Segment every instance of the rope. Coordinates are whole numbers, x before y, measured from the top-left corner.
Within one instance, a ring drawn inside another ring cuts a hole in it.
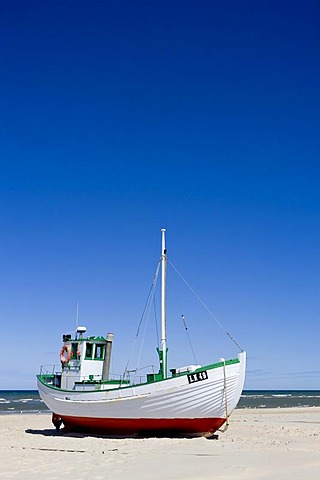
[[[180,311],[181,317],[184,327],[189,343],[192,354],[196,364],[198,364],[194,350],[189,333],[188,328],[186,321],[185,316],[182,312],[182,309],[179,301],[177,297],[176,296],[176,301],[179,309]]]
[[[141,325],[148,307],[149,307],[149,313],[150,311],[150,302],[152,297],[153,297],[156,284],[160,268],[161,263],[159,260],[156,270],[149,292],[146,303],[139,322],[135,338],[130,352],[128,358],[123,374],[122,378],[124,381],[125,377],[125,376],[128,371],[128,367],[138,338],[140,333]],[[141,353],[141,349],[140,348],[139,358]]]
[[[155,324],[156,338],[156,342],[158,346],[159,349],[160,347],[160,340],[158,324],[157,314],[156,303],[155,295],[153,295],[153,302],[154,316]]]
[[[196,364],[198,364],[194,350],[192,344],[188,330],[187,325],[185,319],[185,317],[182,313],[181,315],[182,319],[185,329],[191,350]]]
[[[237,342],[232,336],[225,328],[215,315],[214,315],[203,301],[181,274],[171,262],[170,260],[169,263],[175,271],[180,277],[188,287],[202,305],[213,318],[223,331],[240,350],[242,352],[244,351],[243,350]]]
[[[224,383],[224,390],[225,404],[225,408],[226,422],[224,427],[223,430],[220,429],[218,430],[224,433],[228,428],[229,426],[229,417],[228,408],[227,389],[227,385],[226,370],[226,366],[225,359],[223,359],[223,365]]]

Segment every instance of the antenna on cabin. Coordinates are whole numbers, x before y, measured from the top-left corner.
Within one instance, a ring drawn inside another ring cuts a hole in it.
[[[86,329],[87,331],[86,327],[82,326],[78,326],[77,329],[77,336],[79,333],[79,339],[82,339],[83,338],[83,334],[86,333]]]
[[[76,331],[77,331],[79,323],[79,302],[77,302],[76,317]]]

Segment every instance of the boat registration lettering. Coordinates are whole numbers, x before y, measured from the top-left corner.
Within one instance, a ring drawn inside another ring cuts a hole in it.
[[[191,374],[188,375],[188,380],[189,384],[204,380],[208,379],[208,376],[207,371],[200,371],[202,372],[198,372]]]

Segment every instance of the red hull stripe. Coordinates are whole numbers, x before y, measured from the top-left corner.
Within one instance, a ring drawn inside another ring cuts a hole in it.
[[[172,419],[148,419],[144,418],[138,419],[122,418],[118,419],[110,418],[98,418],[80,417],[62,416],[61,418],[67,431],[80,431],[92,433],[96,433],[116,435],[166,435],[189,434],[195,434],[199,435],[207,433],[213,433],[225,423],[226,419],[222,418],[202,418],[182,419],[178,418]]]

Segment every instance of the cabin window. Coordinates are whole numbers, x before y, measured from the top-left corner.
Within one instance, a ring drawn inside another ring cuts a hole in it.
[[[103,344],[96,344],[95,353],[95,354],[94,358],[96,359],[103,360],[104,356],[104,349],[105,345]]]
[[[78,343],[72,343],[71,348],[71,358],[73,359],[77,359],[78,355],[77,353],[78,351]]]
[[[86,349],[85,358],[88,359],[92,359],[93,349],[93,344],[89,343],[86,344]]]

